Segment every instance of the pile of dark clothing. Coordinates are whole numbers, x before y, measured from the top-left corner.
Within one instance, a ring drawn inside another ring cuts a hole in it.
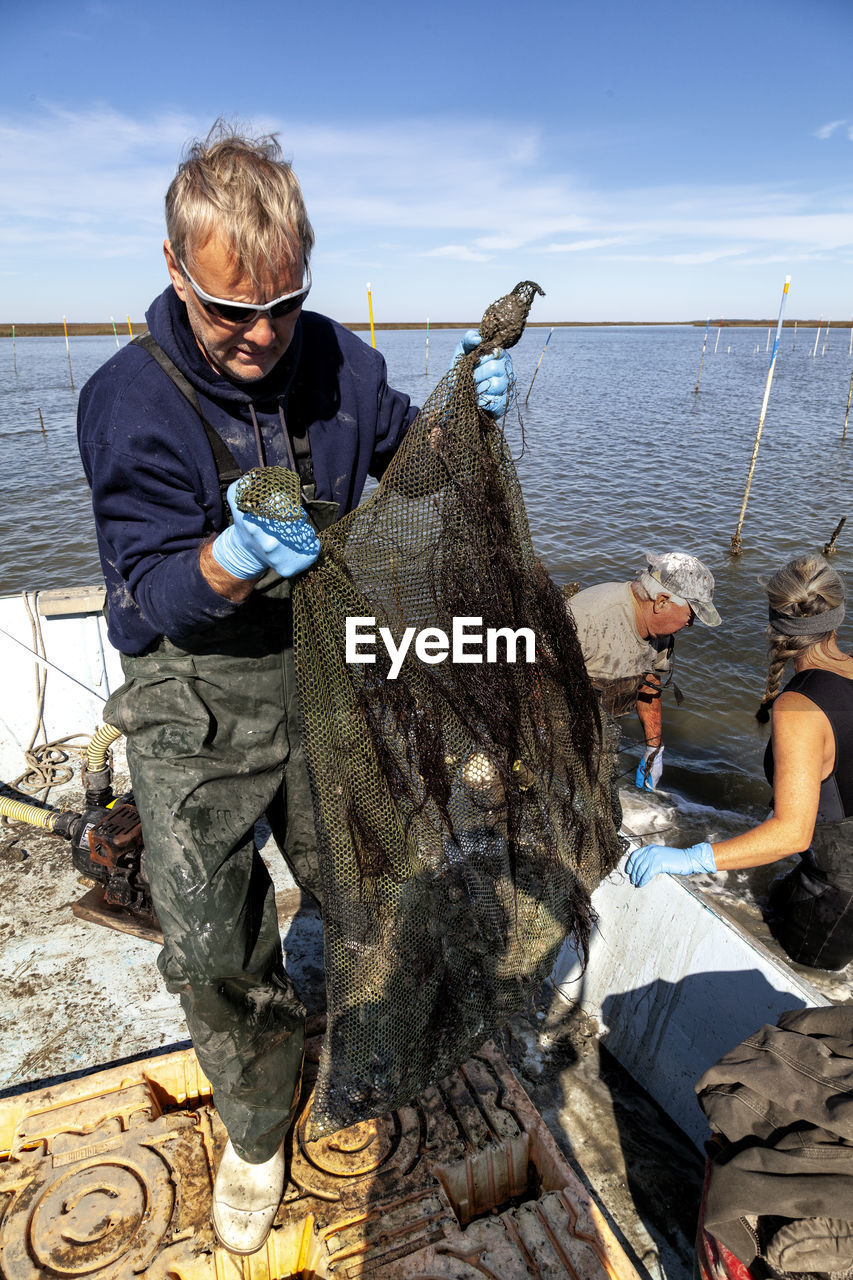
[[[699,1080],[696,1091],[716,1137],[710,1145],[711,1167],[704,1221],[705,1229],[758,1275],[853,1277],[853,1005],[805,1009],[782,1014],[776,1026],[766,1025],[727,1054]]]

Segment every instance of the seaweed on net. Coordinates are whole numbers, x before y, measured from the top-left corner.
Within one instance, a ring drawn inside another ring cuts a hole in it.
[[[551,968],[566,937],[585,956],[591,924],[590,891],[619,859],[608,753],[596,702],[564,599],[533,553],[522,495],[503,428],[479,408],[473,370],[482,354],[517,343],[538,286],[525,281],[486,310],[480,329],[482,343],[458,361],[430,395],[371,498],[321,534],[322,551],[314,568],[293,583],[294,645],[306,757],[312,786],[323,880],[328,1022],[311,1122],[312,1138],[396,1108],[453,1070],[526,1001]],[[423,662],[410,649],[395,680],[384,644],[377,644],[374,663],[345,662],[346,618],[372,618],[399,642],[406,627],[452,632],[454,618],[479,618],[482,630],[530,628],[535,635],[535,661]]]

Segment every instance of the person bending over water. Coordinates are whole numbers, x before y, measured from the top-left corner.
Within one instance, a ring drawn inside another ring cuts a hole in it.
[[[712,844],[705,841],[686,849],[649,844],[632,852],[625,867],[633,884],[641,888],[662,872],[687,874],[753,867],[799,853],[800,863],[772,887],[769,925],[777,939],[794,961],[817,968],[841,969],[853,958],[853,657],[840,649],[836,635],[844,616],[844,585],[839,574],[819,555],[803,555],[789,562],[765,583],[769,602],[769,668],[765,693],[755,718],[767,722],[772,706],[772,736],[765,753],[764,770],[773,790],[773,807],[766,821],[738,836]],[[783,668],[792,659],[795,675],[779,693]]]

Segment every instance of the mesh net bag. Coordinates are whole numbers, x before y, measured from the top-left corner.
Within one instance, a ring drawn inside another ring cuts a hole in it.
[[[284,467],[272,466],[251,469],[237,481],[235,499],[240,510],[251,514],[260,520],[292,523],[301,519],[304,514],[301,504],[301,489],[299,477],[296,473]]]
[[[616,863],[620,852],[610,786],[610,761],[596,702],[562,595],[533,554],[521,491],[502,426],[479,409],[472,369],[488,350],[517,343],[538,285],[525,281],[487,310],[481,326],[482,345],[456,362],[425,403],[372,497],[321,535],[322,551],[314,568],[293,583],[295,661],[323,875],[328,1021],[311,1121],[312,1139],[401,1106],[456,1068],[524,1004],[549,971],[564,940],[571,937],[584,956],[591,922],[589,892]],[[428,631],[418,652],[413,638],[396,678],[380,627],[399,645],[407,630],[440,629],[452,643],[454,619],[467,618],[467,661],[438,660],[440,635]],[[374,662],[346,662],[346,618],[362,618],[361,633],[375,632],[376,643],[359,646]],[[515,645],[506,634],[522,628],[534,635],[535,662],[521,633]]]

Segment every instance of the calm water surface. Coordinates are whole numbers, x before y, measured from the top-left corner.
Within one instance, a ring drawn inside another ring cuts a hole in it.
[[[757,582],[798,552],[821,549],[842,515],[849,515],[853,438],[841,441],[853,361],[848,353],[849,331],[837,331],[813,358],[815,330],[783,336],[738,559],[727,551],[740,509],[767,373],[766,329],[723,329],[714,355],[716,329],[711,329],[699,393],[694,395],[704,331],[684,326],[555,329],[524,413],[524,448],[517,422],[507,427],[524,490],[534,546],[557,583],[626,580],[641,566],[643,550],[682,549],[698,554],[714,572],[723,625],[713,631],[698,625],[678,639],[676,679],[686,699],[677,709],[670,690],[664,703],[665,784],[678,806],[676,813],[665,795],[631,807],[631,821],[674,843],[733,832],[764,814],[768,796],[760,766],[766,735],[752,719],[764,685],[766,601]],[[71,390],[64,339],[18,339],[14,371],[11,339],[0,340],[0,439],[7,498],[0,521],[0,593],[97,581],[100,577],[87,490],[76,448],[76,392]],[[458,332],[432,330],[426,374],[424,331],[378,332],[377,343],[388,361],[390,382],[421,403],[448,365]],[[117,348],[112,336],[71,340],[72,371],[77,389]],[[528,329],[513,355],[523,400],[549,331]],[[834,564],[847,580],[853,565],[853,520],[841,536]],[[626,722],[625,770],[633,775],[637,727]],[[760,895],[768,872],[751,877]]]

